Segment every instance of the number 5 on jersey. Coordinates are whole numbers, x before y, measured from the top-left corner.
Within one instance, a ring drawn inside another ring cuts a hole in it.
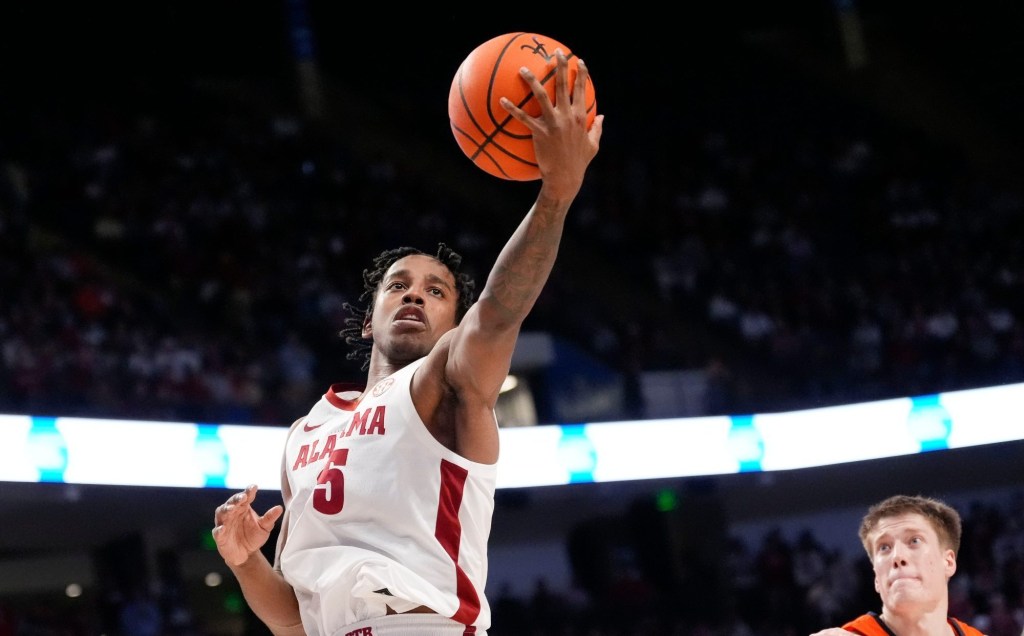
[[[319,512],[325,514],[337,514],[342,510],[344,503],[344,475],[341,468],[347,464],[348,448],[334,450],[331,454],[326,466],[318,476],[313,495],[313,507]]]

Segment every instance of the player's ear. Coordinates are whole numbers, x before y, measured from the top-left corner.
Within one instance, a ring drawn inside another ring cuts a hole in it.
[[[956,555],[952,549],[946,549],[944,557],[946,576],[947,580],[953,576],[957,568]]]
[[[367,314],[364,318],[361,334],[364,339],[372,339],[372,315]]]

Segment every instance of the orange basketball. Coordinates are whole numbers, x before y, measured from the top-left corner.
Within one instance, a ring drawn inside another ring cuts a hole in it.
[[[449,94],[448,109],[452,131],[462,151],[479,167],[494,176],[508,180],[527,181],[539,179],[541,175],[536,163],[531,132],[528,128],[509,114],[500,104],[500,97],[506,97],[532,116],[540,116],[540,108],[529,86],[519,73],[521,67],[528,67],[541,82],[553,103],[555,98],[556,49],[561,49],[568,58],[570,95],[577,75],[578,60],[565,45],[551,38],[534,33],[514,32],[492,38],[474,49],[461,64],[454,77]],[[596,100],[593,84],[589,77],[586,85],[587,125],[592,125],[596,114]]]

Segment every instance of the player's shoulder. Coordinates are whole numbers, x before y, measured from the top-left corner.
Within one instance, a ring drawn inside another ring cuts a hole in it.
[[[310,427],[317,427],[342,412],[349,411],[358,400],[359,391],[350,394],[346,390],[349,385],[335,384],[330,387],[319,399],[312,404],[308,412],[292,421],[288,429],[289,436],[298,429],[310,430]]]
[[[879,615],[874,612],[868,612],[857,617],[844,624],[842,630],[863,636],[890,636],[891,633],[882,621]]]
[[[986,636],[982,631],[956,618],[951,617],[950,622],[953,626],[958,636]]]

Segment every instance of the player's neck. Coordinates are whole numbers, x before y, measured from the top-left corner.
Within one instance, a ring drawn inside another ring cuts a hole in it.
[[[897,614],[888,609],[884,609],[880,616],[885,624],[898,636],[948,636],[954,633],[948,622],[946,608],[942,607],[922,615],[914,614]]]
[[[408,362],[397,363],[383,358],[383,356],[373,356],[371,360],[367,374],[366,387],[367,390],[371,388],[385,378],[393,374],[408,365]]]

